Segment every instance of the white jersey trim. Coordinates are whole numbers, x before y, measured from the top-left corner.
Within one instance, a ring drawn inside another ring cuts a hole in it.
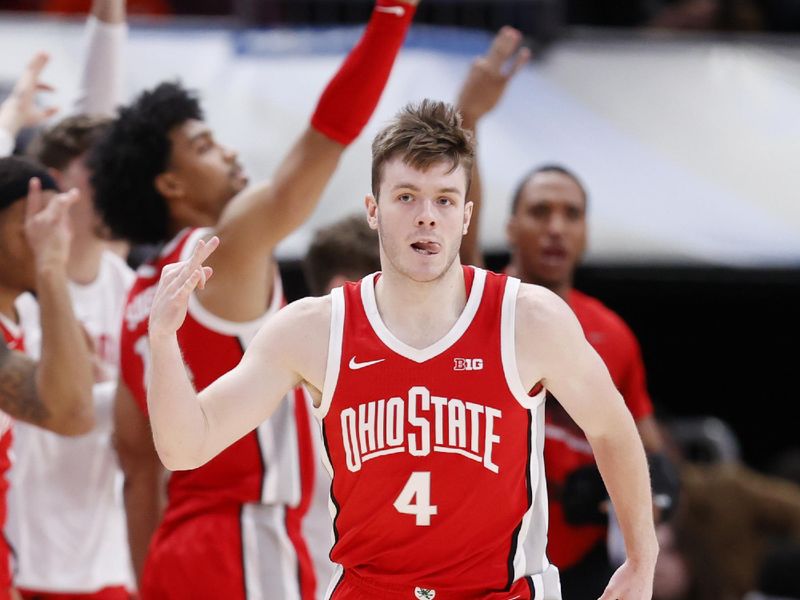
[[[327,363],[321,401],[319,407],[312,406],[312,411],[315,417],[321,422],[329,410],[337,384],[341,363],[344,323],[345,312],[343,288],[339,287],[332,290],[330,294],[331,300],[331,315]]]
[[[188,312],[197,322],[210,330],[223,335],[238,337],[246,347],[264,323],[266,319],[276,313],[281,307],[283,296],[282,284],[277,264],[273,264],[274,272],[272,293],[269,306],[263,314],[254,320],[239,322],[230,321],[219,317],[211,312],[203,306],[197,297],[196,293],[192,293],[189,299]],[[193,251],[198,241],[212,233],[212,228],[201,228],[192,232],[181,249],[180,260],[187,260]]]
[[[474,279],[471,290],[463,311],[450,330],[441,338],[428,347],[421,349],[415,348],[398,339],[386,326],[380,316],[375,296],[375,284],[376,272],[363,279],[361,285],[361,296],[363,305],[370,324],[377,337],[390,349],[397,354],[417,363],[422,363],[433,358],[446,351],[458,341],[467,330],[473,320],[482,300],[486,276],[486,271],[474,267]]]
[[[530,410],[535,408],[545,400],[547,392],[543,389],[533,397],[529,395],[520,377],[516,356],[516,311],[517,297],[520,284],[520,279],[508,277],[505,287],[502,305],[501,326],[501,358],[506,381],[510,390],[519,403],[525,408]]]

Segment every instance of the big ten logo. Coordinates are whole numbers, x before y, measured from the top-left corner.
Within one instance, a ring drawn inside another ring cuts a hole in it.
[[[455,358],[453,371],[475,371],[482,370],[484,366],[484,361],[480,358]]]

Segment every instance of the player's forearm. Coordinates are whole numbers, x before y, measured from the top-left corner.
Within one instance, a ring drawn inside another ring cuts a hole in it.
[[[128,539],[132,563],[137,581],[141,584],[141,577],[150,542],[161,518],[161,503],[160,498],[161,480],[163,473],[158,464],[145,467],[139,467],[125,470],[125,475],[123,492],[128,530]]]
[[[86,40],[85,53],[80,80],[78,96],[75,103],[75,113],[111,116],[124,99],[124,75],[123,54],[127,38],[127,27],[125,23],[125,8],[123,0],[94,0],[91,16],[87,20],[85,36]]]
[[[587,435],[595,456],[597,463],[615,510],[625,542],[628,560],[650,566],[654,565],[658,550],[654,526],[651,491],[647,462],[642,444],[638,435],[632,418],[627,413],[615,421],[614,427],[601,434]]]
[[[208,423],[183,361],[176,334],[150,335],[150,339],[151,367],[148,386],[147,400],[155,447],[160,458],[165,467],[170,470],[186,470],[196,468],[207,461],[201,456],[205,438],[208,432]]]
[[[66,272],[63,267],[44,267],[37,268],[37,293],[41,317],[42,339],[42,349],[36,375],[37,392],[49,415],[40,425],[63,435],[78,435],[90,431],[94,425],[92,388],[93,378],[89,349],[84,333],[73,312],[69,295]]]
[[[7,98],[4,102],[0,103],[0,158],[12,155],[17,134],[22,127],[22,118],[12,98]]]

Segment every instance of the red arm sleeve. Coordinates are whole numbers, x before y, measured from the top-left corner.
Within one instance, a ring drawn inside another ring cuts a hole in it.
[[[347,145],[355,139],[369,120],[379,100],[415,12],[416,7],[396,0],[377,0],[372,16],[361,39],[349,54],[337,73],[323,92],[311,121],[312,126],[318,131],[336,142]]]

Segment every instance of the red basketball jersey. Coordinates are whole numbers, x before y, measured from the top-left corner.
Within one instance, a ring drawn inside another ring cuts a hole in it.
[[[7,494],[9,485],[7,475],[11,466],[10,453],[13,438],[11,417],[0,410],[0,529],[5,527],[7,516]],[[7,592],[11,585],[11,550],[5,536],[3,534],[0,538],[0,600],[7,597]],[[0,331],[8,348],[15,351],[24,352],[24,340],[21,328],[0,315]]]
[[[300,521],[308,505],[310,490],[304,481],[313,478],[313,450],[310,436],[308,406],[301,392],[292,390],[286,397],[273,417],[198,469],[172,472],[168,484],[168,504],[161,527],[162,533],[180,525],[192,516],[229,508],[235,504],[257,503],[287,506],[284,544],[294,545],[302,563],[299,578],[311,577],[308,555],[300,535]],[[199,392],[239,363],[247,346],[264,321],[274,314],[284,303],[280,279],[276,277],[271,305],[268,311],[257,320],[245,323],[232,323],[221,319],[205,310],[193,294],[186,319],[178,334],[178,341],[194,385]],[[145,379],[149,360],[147,333],[149,312],[162,269],[165,265],[188,258],[199,240],[210,232],[205,229],[186,229],[176,236],[154,261],[140,267],[126,306],[121,333],[121,376],[143,411],[147,412]]]
[[[414,349],[396,338],[381,321],[375,298],[376,274],[332,292],[332,320],[328,362],[322,400],[317,416],[321,419],[328,463],[334,477],[331,490],[335,543],[330,556],[341,568],[328,593],[332,599],[370,596],[370,590],[381,590],[379,598],[494,599],[560,598],[557,573],[545,556],[547,518],[542,459],[544,392],[530,398],[518,377],[514,345],[514,317],[519,280],[469,267],[463,267],[469,295],[464,310],[450,331],[439,341],[424,349]]]

